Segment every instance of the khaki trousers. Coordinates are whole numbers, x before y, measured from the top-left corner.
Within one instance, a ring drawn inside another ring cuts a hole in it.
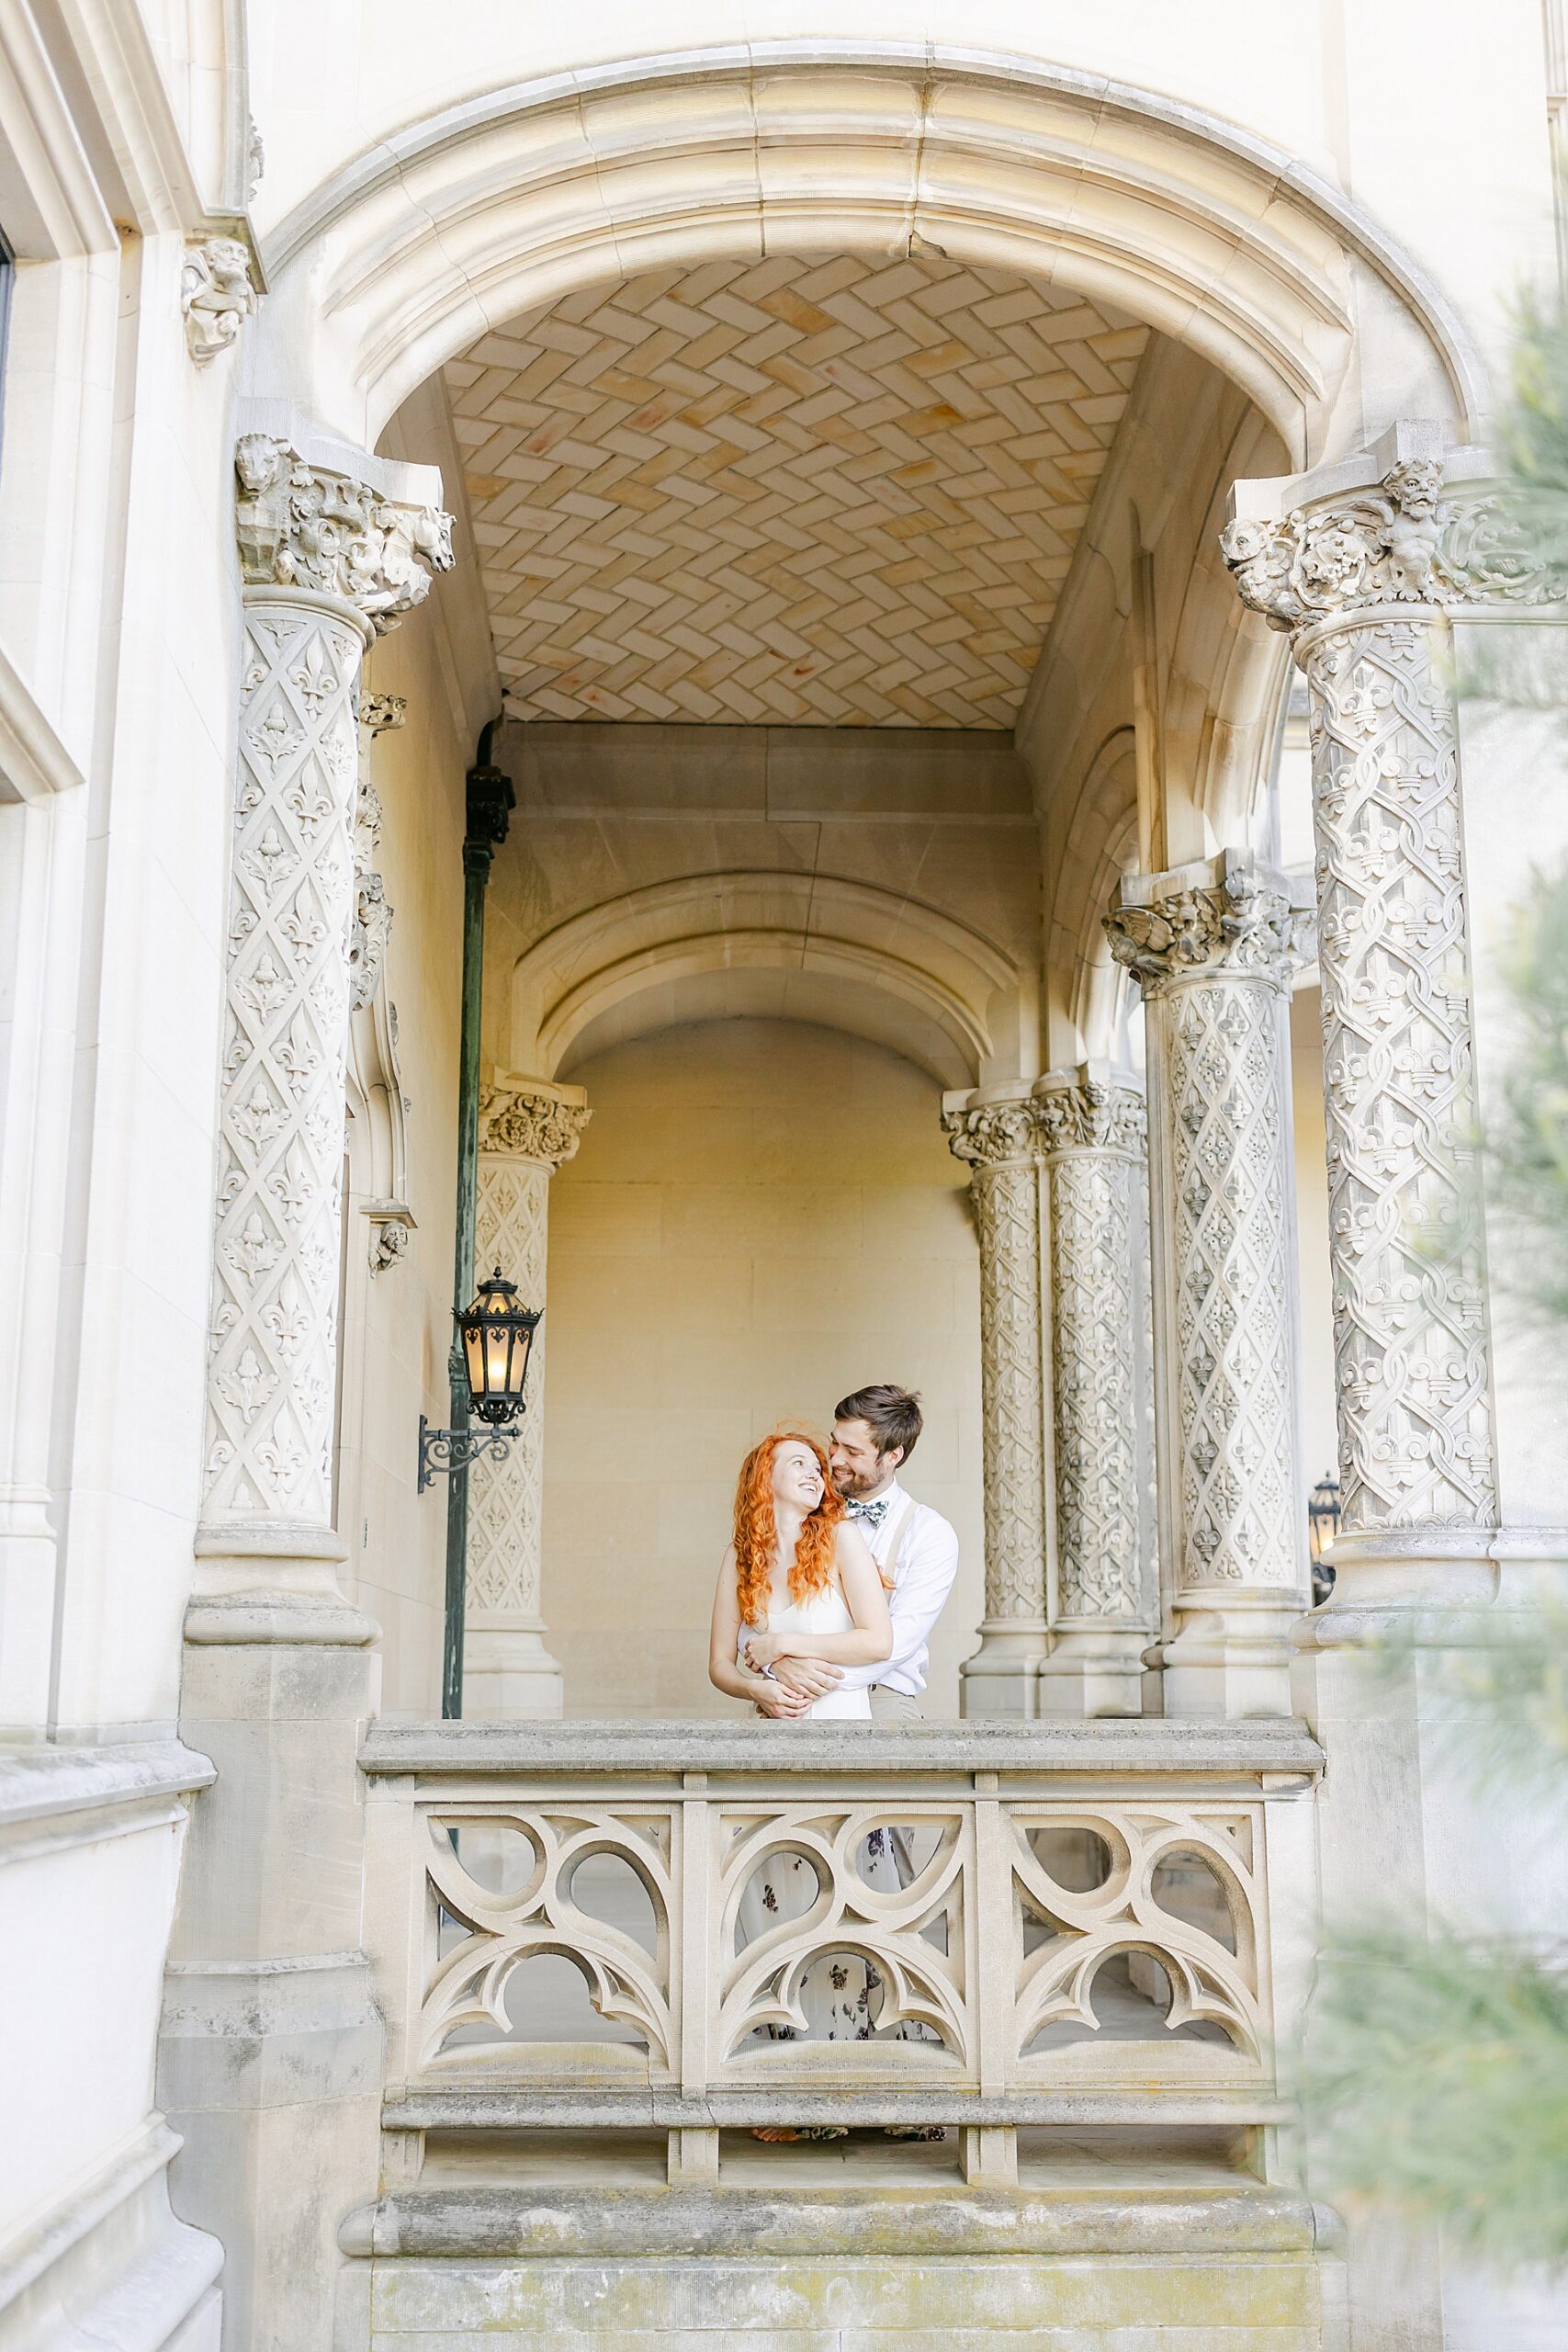
[[[924,1721],[923,1711],[917,1697],[890,1687],[873,1685],[868,1691],[873,1720],[879,1723],[898,1724]]]

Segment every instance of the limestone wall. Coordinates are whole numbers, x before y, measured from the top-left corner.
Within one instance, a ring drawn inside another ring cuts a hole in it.
[[[910,1488],[954,1521],[963,1544],[960,1577],[933,1649],[931,1713],[957,1713],[957,1661],[974,1647],[982,1594],[977,1261],[964,1171],[945,1149],[933,1082],[899,1057],[840,1034],[800,1024],[749,1019],[687,1025],[615,1047],[576,1072],[594,1112],[580,1153],[554,1178],[551,1199],[544,1603],[549,1646],[565,1667],[567,1714],[720,1714],[733,1711],[706,1683],[707,1619],[739,1464],[749,1445],[784,1417],[823,1425],[840,1394],[870,1379],[896,1378],[921,1390],[928,1423],[911,1470]]]
[[[447,1354],[451,1331],[463,888],[464,775],[473,756],[478,720],[452,662],[442,601],[434,597],[375,648],[367,673],[372,691],[406,699],[404,724],[377,736],[367,765],[384,816],[376,860],[393,914],[381,985],[389,1005],[399,1008],[391,1075],[402,1098],[401,1192],[414,1222],[401,1257],[377,1272],[369,1261],[378,1231],[365,1211],[393,1184],[370,1119],[350,1120],[345,1222],[335,1523],[348,1549],[345,1589],[383,1630],[383,1702],[389,1710],[439,1713],[446,1508],[444,1482],[421,1498],[415,1493],[418,1416],[448,1422]]]

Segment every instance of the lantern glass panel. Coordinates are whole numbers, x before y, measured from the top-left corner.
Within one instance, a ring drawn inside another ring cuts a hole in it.
[[[533,1335],[531,1329],[518,1329],[512,1333],[510,1354],[506,1378],[506,1394],[519,1402],[523,1396]]]
[[[477,1402],[484,1392],[484,1336],[482,1324],[471,1310],[469,1316],[463,1320],[462,1332],[466,1363],[466,1374],[472,1401]]]

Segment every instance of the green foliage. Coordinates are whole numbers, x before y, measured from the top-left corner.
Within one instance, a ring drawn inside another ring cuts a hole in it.
[[[1560,300],[1546,304],[1532,299],[1522,303],[1515,355],[1513,402],[1502,442],[1517,516],[1535,551],[1548,564],[1559,568],[1568,561],[1568,307]]]
[[[1341,2197],[1360,2195],[1417,2224],[1442,2223],[1450,2234],[1496,2267],[1568,2264],[1568,1976],[1534,1960],[1446,1940],[1422,1944],[1393,1934],[1363,1937],[1325,1957],[1308,2052],[1306,2120],[1316,2161]]]
[[[1527,1300],[1538,1320],[1561,1332],[1568,1328],[1568,872],[1536,877],[1517,926],[1509,968],[1517,1021],[1516,1054],[1484,1151],[1486,1190],[1505,1244],[1495,1267],[1496,1277]]]

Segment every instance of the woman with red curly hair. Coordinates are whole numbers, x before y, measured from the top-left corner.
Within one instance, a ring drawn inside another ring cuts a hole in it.
[[[843,1502],[832,1486],[826,1452],[814,1440],[793,1434],[774,1434],[751,1450],[742,1465],[736,1493],[734,1535],[717,1581],[710,1640],[710,1679],[718,1689],[776,1718],[872,1720],[867,1691],[831,1691],[812,1702],[799,1699],[773,1676],[773,1661],[783,1655],[807,1656],[843,1667],[880,1663],[891,1654],[892,1634],[886,1592],[869,1544],[845,1516]]]

